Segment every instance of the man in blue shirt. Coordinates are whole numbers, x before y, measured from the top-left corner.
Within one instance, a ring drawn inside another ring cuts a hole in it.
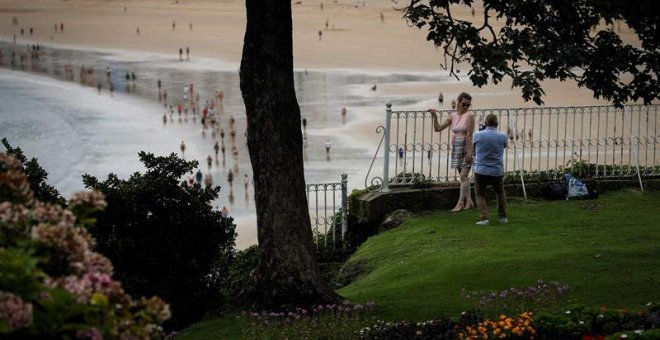
[[[487,114],[485,121],[485,129],[474,134],[473,143],[476,156],[474,165],[475,181],[475,192],[477,204],[480,215],[480,221],[475,224],[480,225],[489,225],[488,209],[484,193],[488,185],[492,186],[495,192],[497,200],[499,219],[500,223],[508,223],[506,211],[506,197],[503,184],[504,169],[503,152],[507,144],[507,137],[504,133],[497,131],[498,121],[496,114]]]

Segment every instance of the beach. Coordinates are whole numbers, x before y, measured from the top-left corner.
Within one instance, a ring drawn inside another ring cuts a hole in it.
[[[41,66],[8,67],[6,53],[0,83],[9,104],[0,109],[1,132],[9,134],[13,143],[38,156],[50,173],[54,185],[66,195],[82,187],[80,175],[87,172],[102,178],[111,171],[124,176],[141,169],[136,152],[143,150],[163,154],[179,152],[179,142],[186,140],[186,159],[200,160],[200,169],[214,177],[214,184],[222,186],[221,196],[212,204],[220,208],[226,204],[237,222],[237,247],[243,248],[256,242],[256,224],[251,184],[244,190],[243,175],[251,176],[249,157],[244,143],[245,115],[238,79],[245,22],[244,1],[119,1],[83,0],[56,1],[40,0],[3,0],[0,6],[0,47],[6,52],[10,50],[16,35],[16,45],[23,49],[30,43],[45,46],[46,58]],[[425,32],[408,26],[391,1],[307,1],[293,2],[295,81],[302,117],[308,119],[305,173],[307,183],[338,182],[342,172],[349,175],[349,190],[364,187],[365,177],[381,136],[374,131],[384,122],[386,102],[391,102],[394,110],[448,109],[452,98],[465,91],[473,95],[473,108],[534,107],[534,102],[524,102],[518,89],[511,89],[510,81],[479,88],[472,86],[463,69],[458,80],[440,68],[441,52],[425,39]],[[213,154],[213,140],[219,140],[190,116],[170,115],[167,106],[158,101],[157,79],[170,95],[169,105],[180,99],[183,86],[194,83],[202,103],[220,91],[224,92],[224,115],[220,116],[220,125],[226,127],[231,116],[236,120],[236,158],[217,159],[207,170],[206,157]],[[572,106],[606,104],[572,82],[544,81],[546,106]],[[63,79],[62,68],[69,63],[75,65],[75,74],[82,65],[93,66],[100,78],[106,67],[112,69],[116,93],[110,97],[105,86],[99,96],[93,86],[85,87]],[[52,114],[44,123],[43,116],[22,114],[28,110]],[[332,141],[332,152],[328,158],[324,150],[325,140]],[[124,81],[126,72],[136,72],[137,81]],[[233,186],[225,180],[230,169],[236,174]],[[372,177],[382,170],[377,156]],[[470,12],[457,12],[458,17],[471,20]],[[346,121],[341,121],[340,110],[345,107],[348,113]],[[442,91],[445,102],[439,105],[437,98]],[[191,55],[178,55],[188,47]],[[81,114],[72,116],[69,108]],[[19,25],[11,24],[15,16]],[[42,129],[35,134],[34,125]],[[42,102],[56,104],[38,106]]]

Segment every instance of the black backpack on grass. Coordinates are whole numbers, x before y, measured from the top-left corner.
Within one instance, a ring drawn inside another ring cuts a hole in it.
[[[563,181],[550,181],[552,182],[547,182],[543,184],[542,191],[542,195],[544,199],[551,200],[566,200],[568,192],[567,183]]]

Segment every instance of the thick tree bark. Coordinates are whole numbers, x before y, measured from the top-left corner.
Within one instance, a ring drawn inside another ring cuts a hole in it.
[[[300,306],[336,301],[340,298],[321,280],[313,248],[312,234],[305,190],[300,122],[301,118],[294,87],[293,66],[291,2],[287,0],[246,0],[247,22],[240,73],[240,83],[248,121],[248,147],[253,170],[258,231],[258,240],[261,253],[258,277],[258,295],[255,304],[261,308],[278,308],[290,306]]]

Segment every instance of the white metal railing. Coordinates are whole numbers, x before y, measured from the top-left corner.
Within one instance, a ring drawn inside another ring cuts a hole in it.
[[[628,105],[621,109],[610,106],[588,106],[482,109],[472,110],[477,124],[483,122],[486,115],[492,113],[498,116],[499,130],[508,133],[509,141],[505,153],[505,172],[539,172],[560,169],[580,161],[584,165],[592,164],[590,176],[601,178],[641,176],[639,177],[660,176],[657,146],[660,142],[658,115],[660,104],[648,105]],[[389,102],[386,106],[385,128],[379,127],[378,133],[384,132],[383,176],[373,178],[380,185],[379,189],[385,191],[393,184],[409,184],[420,178],[440,182],[459,182],[459,174],[450,167],[451,150],[450,129],[446,129],[439,133],[433,131],[432,114],[426,111],[392,111]],[[439,110],[438,118],[441,122],[451,114],[453,110]],[[575,167],[581,172],[588,167]]]
[[[324,247],[328,247],[328,241],[331,241],[333,248],[337,243],[337,233],[343,242],[347,227],[348,202],[347,183],[347,174],[342,174],[340,183],[319,183],[306,185],[306,191],[315,243],[318,249],[320,241]],[[341,230],[336,230],[337,226],[341,226]]]

